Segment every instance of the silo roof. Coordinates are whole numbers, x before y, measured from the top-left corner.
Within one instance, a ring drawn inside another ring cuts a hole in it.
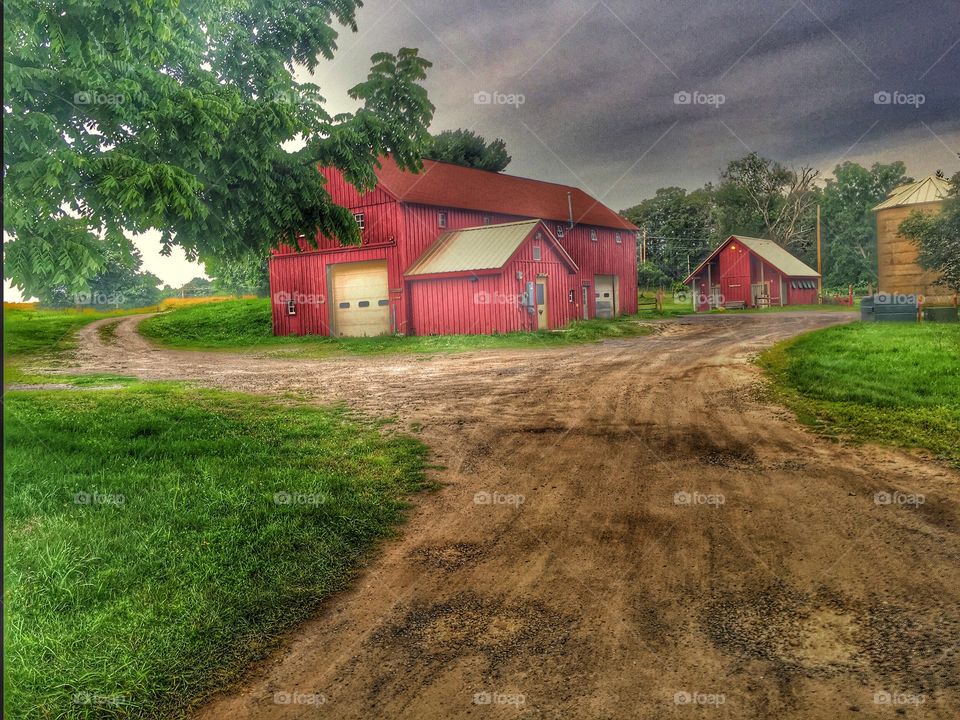
[[[885,200],[874,207],[872,211],[877,211],[897,207],[915,205],[943,200],[948,196],[950,189],[950,184],[948,180],[934,175],[931,175],[918,181],[899,186],[892,191]]]

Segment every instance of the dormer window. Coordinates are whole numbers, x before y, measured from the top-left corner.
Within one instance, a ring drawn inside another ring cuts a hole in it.
[[[438,214],[438,227],[443,228],[447,228],[447,212],[441,210]]]

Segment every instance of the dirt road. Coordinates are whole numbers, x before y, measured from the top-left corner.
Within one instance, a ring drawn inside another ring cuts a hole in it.
[[[270,394],[301,393],[320,402],[339,401],[381,415],[396,415],[433,447],[443,489],[420,498],[402,537],[389,543],[349,591],[331,599],[317,618],[292,632],[283,650],[198,711],[198,718],[798,718],[960,718],[960,474],[895,450],[835,445],[810,435],[785,411],[764,402],[751,356],[777,340],[849,319],[836,313],[693,317],[666,325],[654,336],[557,349],[306,361],[154,349],[134,332],[135,319],[120,322],[115,346],[103,347],[94,325],[82,331],[82,367],[151,378],[192,379],[213,386]],[[877,504],[876,493],[887,493],[896,501]],[[903,502],[920,494],[924,504]]]

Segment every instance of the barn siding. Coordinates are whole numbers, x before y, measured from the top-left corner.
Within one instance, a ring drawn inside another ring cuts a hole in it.
[[[328,268],[336,263],[386,260],[390,293],[391,323],[395,322],[399,306],[399,295],[393,289],[402,287],[402,268],[398,265],[393,246],[382,246],[370,248],[351,248],[339,250],[307,252],[273,256],[269,263],[269,271],[275,335],[330,334],[330,300],[327,279]],[[286,302],[292,295],[297,303],[297,316],[287,316]],[[392,332],[398,332],[397,327],[391,327]]]
[[[807,282],[814,281],[815,283],[816,278],[791,278],[787,280],[787,292],[789,300],[787,304],[791,305],[808,304],[817,304],[817,289],[793,288],[792,286],[793,282]]]
[[[751,279],[751,252],[741,243],[734,241],[726,246],[719,254],[719,283],[721,287],[721,293],[725,303],[733,301],[742,301],[749,307],[751,303],[750,287]]]
[[[918,292],[927,294],[936,293],[939,274],[925,270],[917,263],[918,249],[913,242],[899,234],[899,225],[914,212],[931,213],[941,212],[943,205],[941,201],[884,209],[876,212],[877,234],[878,291],[883,292],[908,294]]]
[[[410,308],[410,330],[417,335],[468,334],[503,333],[536,329],[536,317],[528,314],[520,302],[527,282],[535,282],[538,275],[547,275],[547,308],[549,329],[563,328],[570,320],[570,311],[567,296],[573,275],[547,239],[537,241],[532,233],[501,271],[494,275],[463,276],[439,278],[409,279],[407,283]],[[541,248],[541,261],[534,260],[532,247],[537,243]],[[523,272],[523,280],[517,280],[516,272]]]

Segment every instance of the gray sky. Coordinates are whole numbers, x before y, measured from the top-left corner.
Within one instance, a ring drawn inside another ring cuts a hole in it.
[[[869,164],[901,159],[915,178],[941,169],[949,175],[960,167],[960,3],[953,0],[602,0],[598,2],[565,0],[368,0],[358,15],[359,33],[342,30],[336,59],[322,64],[314,75],[333,113],[355,109],[345,91],[365,78],[371,53],[415,46],[434,64],[425,83],[436,109],[432,131],[462,127],[505,140],[513,160],[507,172],[581,186],[616,210],[635,204],[662,186],[696,187],[715,179],[727,162],[752,150],[791,165],[810,164],[828,173],[843,159]],[[160,258],[155,234],[139,239],[147,269],[176,286],[203,271],[181,258]],[[478,104],[476,93],[491,93],[490,102]]]

